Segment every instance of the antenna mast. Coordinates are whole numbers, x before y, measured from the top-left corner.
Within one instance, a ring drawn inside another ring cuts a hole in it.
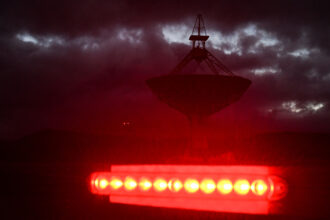
[[[192,41],[192,49],[180,63],[174,68],[170,74],[179,74],[186,65],[193,60],[197,61],[199,64],[204,61],[213,73],[217,75],[225,74],[226,75],[234,75],[234,73],[230,70],[219,60],[205,48],[205,43],[209,37],[206,33],[206,29],[205,27],[203,18],[201,14],[198,14],[194,25],[192,33],[189,38],[190,41]]]

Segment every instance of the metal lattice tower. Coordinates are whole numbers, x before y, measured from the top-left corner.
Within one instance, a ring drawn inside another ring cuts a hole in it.
[[[196,19],[194,27],[192,33],[189,38],[190,41],[192,41],[192,49],[184,58],[173,70],[170,74],[176,74],[180,73],[185,66],[189,63],[194,60],[199,63],[205,62],[212,72],[217,75],[221,74],[230,75],[234,75],[234,73],[229,69],[219,60],[212,54],[206,49],[205,44],[209,37],[206,33],[206,30],[202,16],[202,15],[198,14]]]

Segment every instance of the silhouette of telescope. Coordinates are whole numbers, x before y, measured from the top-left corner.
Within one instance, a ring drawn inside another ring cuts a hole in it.
[[[149,87],[159,100],[187,116],[190,122],[192,131],[192,147],[195,152],[202,151],[207,149],[207,144],[205,136],[200,126],[201,120],[219,111],[233,103],[239,100],[251,84],[250,80],[236,75],[205,48],[205,43],[209,37],[206,32],[202,16],[198,15],[191,35],[189,39],[192,41],[192,49],[184,58],[169,74],[149,79],[146,82]],[[197,62],[198,67],[205,62],[212,74],[206,74],[201,72],[187,73],[184,70],[190,62]]]

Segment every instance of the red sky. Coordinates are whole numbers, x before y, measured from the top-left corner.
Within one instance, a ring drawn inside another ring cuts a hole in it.
[[[130,121],[132,128],[136,130],[165,132],[185,128],[187,123],[184,117],[160,102],[151,93],[145,83],[146,79],[168,73],[191,49],[188,38],[194,24],[195,15],[203,13],[207,33],[211,36],[206,47],[236,74],[252,80],[252,85],[239,102],[212,117],[209,123],[212,128],[222,130],[227,129],[248,131],[253,130],[263,131],[276,130],[311,131],[330,132],[329,108],[330,92],[330,41],[329,14],[325,3],[309,1],[213,1],[204,2],[184,1],[93,1],[86,0],[76,1],[13,1],[7,3],[1,3],[0,16],[0,104],[0,138],[18,137],[46,128],[66,129],[93,132],[106,132],[120,129],[122,121]]]

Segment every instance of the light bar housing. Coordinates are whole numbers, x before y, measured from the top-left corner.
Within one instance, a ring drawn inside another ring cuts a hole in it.
[[[280,173],[278,168],[262,166],[238,166],[184,165],[111,165],[111,172],[96,172],[91,175],[91,191],[96,194],[110,196],[110,202],[117,203],[162,207],[200,210],[209,211],[242,213],[257,214],[270,214],[270,202],[281,199],[286,195],[287,189],[287,184],[283,179],[275,175]]]

